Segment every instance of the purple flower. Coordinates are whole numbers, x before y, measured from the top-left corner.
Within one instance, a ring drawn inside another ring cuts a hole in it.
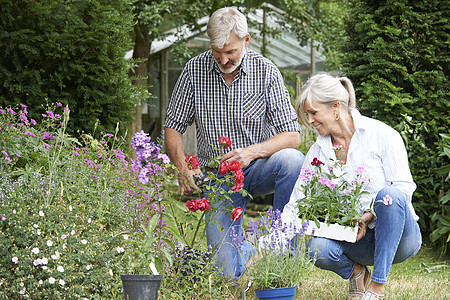
[[[12,161],[9,157],[5,157],[5,160],[8,162],[12,162]]]
[[[6,112],[2,109],[0,109],[0,114],[4,115],[5,113]]]
[[[53,119],[55,117],[53,113],[54,112],[48,111],[46,111],[47,114],[49,118]]]
[[[16,112],[12,109],[11,108],[7,108],[7,112],[12,114],[16,114]]]
[[[37,123],[34,119],[30,119],[32,120],[30,121],[32,125],[36,125]]]
[[[8,153],[6,151],[2,150],[3,155],[8,156]]]
[[[58,107],[62,107],[62,103],[60,102],[56,102],[56,103]]]
[[[25,131],[25,133],[23,134],[28,135],[35,137],[37,136],[33,133],[29,131]]]

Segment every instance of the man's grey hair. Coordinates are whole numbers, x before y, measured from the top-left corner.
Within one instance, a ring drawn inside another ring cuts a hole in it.
[[[219,9],[212,14],[207,25],[207,33],[210,39],[211,45],[212,47],[223,48],[225,44],[229,42],[231,32],[234,32],[242,41],[248,33],[248,27],[246,17],[239,11],[234,7],[225,7],[220,9]]]

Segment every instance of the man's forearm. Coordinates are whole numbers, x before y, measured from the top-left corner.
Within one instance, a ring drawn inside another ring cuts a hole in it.
[[[171,128],[165,128],[165,143],[168,154],[172,162],[177,168],[180,171],[184,171],[186,168],[184,149],[184,144],[183,139],[181,133]]]
[[[283,132],[262,143],[256,144],[248,147],[248,149],[254,153],[255,159],[260,158],[265,158],[270,156],[276,152],[283,149],[290,148],[298,148],[300,141],[300,134],[297,132]]]

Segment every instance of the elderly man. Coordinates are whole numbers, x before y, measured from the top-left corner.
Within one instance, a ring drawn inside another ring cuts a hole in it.
[[[184,146],[182,136],[188,126],[195,122],[197,132],[198,156],[201,165],[206,166],[209,160],[220,155],[218,139],[221,135],[231,138],[232,144],[227,153],[223,155],[221,161],[239,161],[244,172],[244,187],[253,197],[274,193],[273,207],[282,211],[289,198],[300,171],[304,158],[303,154],[297,150],[300,138],[299,133],[300,127],[287,90],[284,85],[282,76],[276,66],[269,60],[247,48],[250,41],[246,17],[234,7],[224,7],[213,13],[207,25],[207,33],[210,39],[211,49],[191,59],[185,66],[177,82],[167,109],[167,117],[165,125],[165,142],[169,156],[178,169],[180,188],[184,194],[191,194],[199,190],[192,178],[198,171],[188,169],[185,160]],[[217,263],[221,265],[228,276],[239,277],[245,270],[245,261],[232,244],[229,227],[242,225],[242,217],[239,222],[232,222],[229,210],[222,210],[213,216],[209,215],[207,219],[212,218],[218,222],[207,222],[207,244],[217,248]],[[244,209],[250,201],[250,197],[243,197],[238,193],[232,193],[231,197],[232,207],[240,207]]]

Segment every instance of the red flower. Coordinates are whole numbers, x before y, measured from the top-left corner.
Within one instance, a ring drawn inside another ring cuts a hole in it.
[[[228,137],[224,136],[220,136],[222,137],[219,137],[218,141],[221,147],[225,149],[231,146],[231,141]]]
[[[236,172],[241,169],[241,164],[237,161],[233,161],[229,163],[229,170],[233,172]]]
[[[188,200],[186,203],[187,208],[191,211],[194,212],[196,212],[199,208],[196,200]]]
[[[232,176],[231,179],[236,183],[242,183],[244,180],[244,173],[242,169],[237,170]]]
[[[240,189],[244,187],[244,183],[236,183],[236,185],[232,187],[232,189],[234,192],[238,192]]]
[[[185,160],[187,164],[189,170],[195,170],[199,168],[199,161],[197,157],[193,155],[188,155]]]
[[[243,210],[241,207],[237,207],[233,210],[232,215],[233,220],[236,220],[241,218]]]
[[[324,165],[324,163],[319,160],[315,157],[311,163],[311,165],[315,166],[318,165]]]
[[[203,199],[199,199],[196,201],[198,209],[201,211],[209,210],[210,208],[209,204],[209,200],[205,198],[201,198]]]
[[[219,166],[219,173],[222,175],[224,175],[228,173],[229,169],[229,165],[230,165],[228,161],[226,161],[222,162]]]

